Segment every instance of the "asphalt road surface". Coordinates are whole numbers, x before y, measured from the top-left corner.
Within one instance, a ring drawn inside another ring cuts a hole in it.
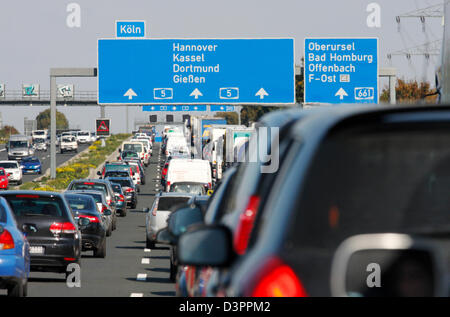
[[[71,158],[87,148],[90,144],[80,144],[78,148],[78,153],[72,152],[67,152],[63,154],[59,154],[59,147],[56,148],[57,151],[56,156],[56,165],[58,166],[62,164]],[[42,166],[42,174],[44,174],[47,169],[50,168],[50,148],[46,151],[35,151],[35,155],[40,159]],[[43,175],[35,174],[23,174],[23,183],[31,181]],[[8,160],[7,152],[3,145],[0,149],[0,160]],[[12,185],[15,186],[14,182]]]
[[[145,249],[145,214],[141,211],[146,207],[150,208],[153,202],[155,193],[159,190],[159,183],[156,177],[163,157],[159,158],[159,146],[155,146],[151,163],[146,169],[146,184],[141,187],[141,191],[138,197],[138,204],[136,210],[128,210],[127,217],[118,217],[117,228],[111,236],[107,238],[107,253],[105,259],[92,258],[92,251],[83,252],[81,263],[81,287],[67,287],[64,274],[31,272],[28,287],[28,296],[35,297],[76,297],[80,296],[85,297],[126,297],[175,296],[175,286],[169,279],[169,248],[157,244],[157,249]]]

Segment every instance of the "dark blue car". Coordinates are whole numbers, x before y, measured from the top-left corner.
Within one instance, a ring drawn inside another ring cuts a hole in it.
[[[19,297],[27,295],[27,286],[30,269],[30,247],[28,242],[23,233],[18,228],[13,213],[4,198],[0,197],[0,289],[7,289],[8,292],[8,296],[14,296]]]
[[[24,158],[21,162],[21,166],[22,172],[23,174],[28,173],[32,173],[41,174],[42,172],[42,166],[40,161],[39,158],[35,157],[27,157],[29,158]]]

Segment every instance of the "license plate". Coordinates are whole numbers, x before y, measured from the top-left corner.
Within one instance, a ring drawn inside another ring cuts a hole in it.
[[[40,246],[31,246],[30,249],[30,254],[44,254],[44,247]]]

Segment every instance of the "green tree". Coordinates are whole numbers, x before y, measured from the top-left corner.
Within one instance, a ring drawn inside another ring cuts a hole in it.
[[[19,132],[15,127],[6,125],[1,129],[0,130],[0,138],[5,138],[5,139],[9,138],[10,135],[19,134]]]
[[[397,103],[407,103],[405,104],[416,103],[422,101],[426,103],[436,103],[436,99],[435,90],[432,90],[429,82],[423,82],[419,83],[415,80],[407,81],[403,79],[398,79],[396,86],[396,97]],[[389,103],[389,87],[386,86],[382,91],[380,98],[380,102],[385,103]]]
[[[238,114],[235,112],[217,112],[215,115],[215,117],[220,117],[226,119],[227,123],[227,124],[234,125],[238,124]]]
[[[36,118],[37,122],[37,129],[49,129],[50,127],[50,109],[46,109],[48,110],[43,111],[38,114]],[[69,128],[69,124],[67,119],[64,114],[58,111],[56,113],[56,128],[59,129],[67,129]]]

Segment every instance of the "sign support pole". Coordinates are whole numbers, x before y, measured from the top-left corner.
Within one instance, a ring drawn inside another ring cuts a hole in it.
[[[50,68],[50,117],[51,115],[50,124],[51,133],[50,146],[50,178],[55,180],[56,176],[56,111],[56,92],[57,88],[56,83],[56,77],[97,77],[97,68]]]

